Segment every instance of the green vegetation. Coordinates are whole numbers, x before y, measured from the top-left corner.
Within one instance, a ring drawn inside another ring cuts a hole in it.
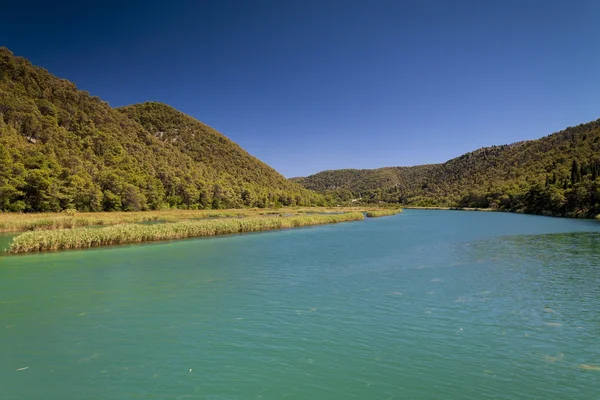
[[[111,245],[207,236],[300,227],[323,224],[362,220],[365,216],[361,213],[343,213],[324,215],[305,215],[286,217],[263,217],[216,219],[208,219],[193,221],[186,221],[151,225],[125,224],[99,228],[83,228],[37,231],[26,232],[14,238],[9,249],[9,253],[22,253],[55,250],[78,249]]]
[[[400,198],[395,198],[385,197],[381,196],[382,188],[402,188],[403,192],[410,193],[420,191],[423,181],[437,165],[423,165],[414,167],[389,167],[377,169],[347,169],[323,171],[308,177],[291,178],[291,180],[309,189],[329,194],[339,201],[345,202],[362,197],[369,202],[376,202],[381,201],[396,202]]]
[[[367,211],[365,215],[369,218],[375,218],[379,217],[390,216],[398,214],[402,212],[402,209],[386,209],[382,210],[377,210]]]
[[[71,229],[76,227],[97,226],[104,226],[128,223],[161,222],[173,222],[206,218],[225,218],[263,216],[290,216],[298,214],[322,214],[348,212],[362,212],[380,208],[342,207],[312,207],[308,209],[288,208],[274,208],[270,209],[252,208],[220,210],[183,210],[179,209],[169,210],[131,212],[92,212],[82,213],[71,210],[59,213],[0,213],[0,232],[9,232],[35,230]]]
[[[241,209],[239,210],[170,210],[135,212],[116,212],[60,213],[0,213],[0,232],[5,232],[35,230],[69,229],[79,227],[105,225],[113,225],[127,223],[139,223],[155,221],[172,222],[190,219],[211,218],[240,217],[259,213],[252,209]]]
[[[113,110],[106,102],[77,89],[73,83],[56,77],[45,70],[31,65],[27,60],[14,56],[7,48],[0,48],[0,211],[51,212],[73,209],[81,211],[131,211],[173,209],[221,209],[230,208],[328,205],[324,197],[289,181],[215,130],[168,106],[156,103],[147,103]]]
[[[73,215],[73,209],[81,212],[167,210],[197,210],[251,208],[323,206],[334,204],[358,205],[390,203],[423,207],[484,208],[550,215],[593,218],[600,214],[600,120],[573,127],[537,140],[479,149],[442,164],[362,170],[325,171],[308,177],[288,180],[212,128],[164,104],[146,103],[114,109],[98,98],[77,89],[71,82],[58,78],[18,57],[5,48],[0,48],[0,212],[68,212],[58,217],[23,217],[21,221],[0,215],[0,231],[67,228],[153,220],[146,216],[117,217]],[[188,218],[161,219],[166,222]]]
[[[541,139],[479,149],[442,164],[407,167],[393,167],[370,170],[350,170],[326,171],[304,178],[293,179],[307,188],[333,196],[341,203],[359,199],[357,203],[397,203],[408,206],[478,208],[513,211],[537,214],[592,218],[600,213],[600,119],[558,132]]]

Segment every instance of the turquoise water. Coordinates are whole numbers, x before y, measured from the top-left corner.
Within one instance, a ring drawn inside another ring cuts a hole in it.
[[[0,258],[0,399],[416,399],[596,399],[600,394],[600,225],[596,222],[496,213],[409,210],[397,216],[302,229],[164,243]]]
[[[9,243],[11,242],[13,237],[16,233],[10,233],[0,232],[0,256],[4,255],[3,253],[9,247]]]

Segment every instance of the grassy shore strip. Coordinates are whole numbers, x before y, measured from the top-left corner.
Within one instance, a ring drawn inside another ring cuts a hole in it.
[[[39,230],[70,229],[78,227],[106,225],[114,225],[128,223],[139,223],[153,221],[173,222],[190,219],[236,217],[256,214],[253,210],[162,210],[158,211],[126,212],[89,212],[81,213],[77,212],[69,213],[24,213],[20,214],[14,213],[0,213],[0,232]]]
[[[333,215],[309,215],[286,217],[255,217],[236,219],[223,219],[187,221],[150,225],[124,224],[96,229],[90,228],[81,228],[26,232],[14,238],[8,251],[10,253],[23,253],[45,251],[89,248],[112,245],[187,238],[282,229],[360,220],[364,219],[364,215],[360,213],[346,213]]]
[[[394,215],[398,214],[402,212],[402,209],[384,209],[382,210],[378,210],[366,211],[366,216],[369,218],[374,218],[388,216]]]
[[[303,214],[353,212],[364,212],[373,209],[373,207],[322,207],[300,208],[285,207],[265,209],[257,208],[214,210],[176,210],[178,209],[130,212],[117,211],[111,212],[82,212],[70,211],[58,213],[0,213],[0,232],[12,232],[38,230],[70,229],[91,226],[105,226],[130,223],[141,223],[154,221],[167,222],[176,222],[188,220],[196,220],[206,218],[232,218],[262,216],[287,216]]]

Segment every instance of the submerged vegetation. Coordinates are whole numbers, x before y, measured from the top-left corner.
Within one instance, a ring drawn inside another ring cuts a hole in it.
[[[335,214],[304,215],[285,217],[259,217],[216,219],[209,219],[157,224],[153,225],[125,224],[99,228],[81,228],[26,232],[14,238],[9,249],[9,253],[23,253],[56,250],[79,249],[112,245],[187,238],[282,229],[360,220],[364,219],[363,213],[354,212]]]

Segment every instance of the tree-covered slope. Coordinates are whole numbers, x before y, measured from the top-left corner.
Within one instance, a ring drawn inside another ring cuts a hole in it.
[[[396,202],[405,202],[403,197],[419,191],[429,175],[436,165],[424,165],[412,167],[388,167],[377,169],[347,169],[323,171],[308,177],[291,178],[291,180],[300,184],[312,190],[332,194],[342,200],[347,200],[351,198],[365,198],[383,200],[380,195],[384,192],[390,192],[385,201]]]
[[[209,168],[220,176],[225,176],[237,180],[241,183],[247,183],[285,190],[297,190],[298,186],[292,183],[272,168],[248,153],[239,146],[217,131],[197,120],[165,104],[153,102],[149,102],[123,107],[117,110],[141,124],[148,132],[163,142],[169,143],[194,160]]]
[[[487,207],[557,215],[581,215],[592,216],[600,213],[600,119],[558,132],[541,139],[479,149],[441,164],[401,168],[384,168],[373,170],[350,170],[326,171],[304,178],[294,179],[305,186],[322,192],[348,190],[353,196],[375,201],[397,202],[409,205],[478,207]]]
[[[323,197],[287,181],[272,169],[248,154],[221,134],[167,106],[152,103],[116,110],[98,98],[77,89],[73,83],[53,76],[46,70],[33,66],[25,58],[15,57],[7,48],[0,48],[0,211],[57,211],[73,208],[81,210],[140,210],[167,207],[198,208],[218,208],[247,206],[306,205],[325,202]]]

